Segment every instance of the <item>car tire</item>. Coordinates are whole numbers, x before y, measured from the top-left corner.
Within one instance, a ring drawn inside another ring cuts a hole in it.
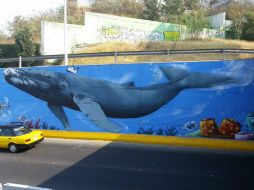
[[[12,144],[9,145],[9,151],[13,153],[15,153],[19,150],[18,149],[17,145],[12,143]]]

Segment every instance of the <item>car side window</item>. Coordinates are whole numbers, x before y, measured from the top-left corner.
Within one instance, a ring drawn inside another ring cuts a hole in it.
[[[2,129],[1,134],[1,136],[14,136],[13,131],[10,129]]]

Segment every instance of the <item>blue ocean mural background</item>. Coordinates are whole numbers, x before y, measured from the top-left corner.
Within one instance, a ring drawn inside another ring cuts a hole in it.
[[[236,60],[232,61],[182,62],[128,64],[94,65],[90,65],[78,66],[79,70],[76,75],[89,77],[97,79],[102,79],[121,84],[134,81],[136,87],[140,87],[167,82],[168,80],[160,69],[161,66],[181,68],[189,72],[218,73],[227,75],[231,75],[239,79],[239,83],[213,87],[209,88],[184,89],[174,98],[154,112],[145,116],[136,118],[109,118],[115,123],[121,127],[120,133],[127,133],[134,134],[139,133],[143,134],[189,136],[200,134],[200,121],[209,118],[214,118],[218,125],[226,118],[230,118],[240,123],[242,132],[250,132],[254,130],[254,103],[253,99],[254,95],[254,60]],[[65,130],[62,124],[48,108],[46,102],[36,98],[22,91],[6,82],[3,75],[4,69],[1,69],[0,88],[0,124],[17,121],[25,122],[35,128],[61,130]],[[64,107],[67,116],[70,122],[71,130],[76,131],[103,132],[108,131],[95,125],[81,112]],[[67,67],[61,66],[52,66],[50,67],[34,67],[34,69],[65,73],[67,75],[75,75],[66,71]],[[30,68],[21,68],[25,70]]]

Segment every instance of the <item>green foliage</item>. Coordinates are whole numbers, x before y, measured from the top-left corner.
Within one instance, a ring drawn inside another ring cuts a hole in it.
[[[198,35],[203,29],[204,28],[209,28],[209,24],[208,19],[205,13],[206,12],[200,11],[194,11],[187,14],[186,13],[183,17],[182,15],[182,24],[186,25],[190,34],[190,38],[196,38],[200,35]]]
[[[164,3],[162,5],[162,14],[164,18],[163,20],[165,20],[167,22],[178,23],[179,21],[180,15],[182,15],[186,9],[184,2],[184,0],[164,0]]]
[[[30,28],[30,29],[32,33],[32,37],[35,43],[39,43],[40,42],[41,26],[41,21],[61,22],[63,22],[64,18],[63,17],[63,8],[61,7],[54,10],[49,10],[44,12],[40,12],[35,15],[33,15],[29,17],[16,16],[13,21],[9,23],[9,27],[8,28],[13,38],[19,30],[24,27]]]
[[[241,36],[241,32],[242,30],[239,31],[237,26],[235,22],[231,22],[233,23],[226,29],[226,33],[225,34],[227,39],[239,39]]]
[[[36,50],[36,46],[33,41],[32,37],[32,33],[30,29],[27,27],[23,27],[16,31],[14,38],[15,38],[15,45],[17,52],[17,54],[18,56],[27,57],[35,55]]]
[[[181,15],[186,9],[185,5],[184,0],[164,0],[164,2],[162,6],[162,10],[166,13],[164,14],[171,15]]]
[[[7,58],[16,57],[17,55],[16,49],[14,44],[0,44],[0,58]]]
[[[95,0],[93,4],[91,6],[91,11],[96,12],[109,14],[121,16],[126,16],[130,17],[139,18],[141,17],[142,3],[140,3],[135,0]]]
[[[159,1],[157,0],[144,0],[144,6],[142,16],[143,14],[142,18],[149,20],[153,20],[156,21],[160,19],[160,6],[161,6]]]
[[[246,21],[243,25],[242,32],[242,37],[240,37],[244,40],[254,41],[254,12],[249,12],[245,14],[245,17]]]
[[[187,11],[188,10],[199,10],[201,7],[200,0],[184,0],[184,5]]]

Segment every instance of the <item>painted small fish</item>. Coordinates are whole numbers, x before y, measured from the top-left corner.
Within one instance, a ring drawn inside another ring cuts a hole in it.
[[[9,110],[10,109],[10,105],[7,101],[7,103],[2,103],[1,102],[0,107],[1,112],[3,110],[7,110],[5,109]]]
[[[27,121],[27,117],[23,115],[19,115],[21,116],[18,116],[17,120],[21,122],[26,122]]]
[[[185,124],[184,125],[182,129],[188,131],[192,131],[196,129],[197,129],[198,126],[196,122],[194,121],[190,121],[192,122],[188,122]]]
[[[79,72],[79,67],[75,68],[74,66],[68,66],[66,70],[67,71],[74,74],[77,74],[78,70]]]

